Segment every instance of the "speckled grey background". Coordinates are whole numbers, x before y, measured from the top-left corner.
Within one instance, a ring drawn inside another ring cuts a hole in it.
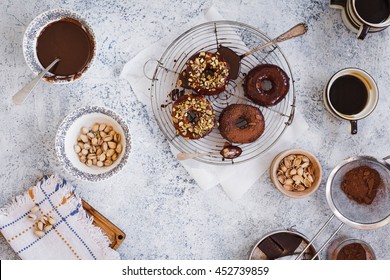
[[[253,245],[265,234],[271,231],[292,227],[311,238],[331,214],[326,201],[324,184],[312,197],[296,200],[285,197],[273,187],[267,174],[263,175],[240,200],[232,202],[218,186],[208,191],[201,190],[171,153],[167,143],[157,126],[150,109],[138,102],[129,84],[118,78],[123,65],[143,48],[158,40],[198,15],[213,3],[226,19],[235,20],[255,26],[272,37],[301,21],[308,22],[309,32],[305,37],[285,42],[281,46],[291,65],[296,80],[297,104],[310,126],[310,130],[298,148],[305,148],[316,154],[323,165],[324,183],[330,171],[341,159],[354,155],[365,154],[382,157],[390,154],[388,115],[390,105],[388,69],[390,62],[390,29],[378,34],[370,34],[365,41],[360,41],[342,24],[339,10],[329,9],[328,1],[310,0],[247,1],[221,0],[216,1],[196,0],[123,1],[45,0],[2,0],[0,6],[0,126],[0,205],[4,205],[14,196],[22,192],[44,174],[56,172],[73,181],[60,167],[55,155],[54,140],[58,125],[67,114],[79,107],[87,105],[106,105],[126,117],[132,132],[133,150],[128,164],[120,174],[108,181],[94,184],[73,180],[82,196],[92,205],[126,232],[127,238],[118,250],[123,259],[246,259]],[[34,17],[45,10],[58,7],[71,9],[85,16],[94,28],[98,42],[99,52],[94,65],[82,80],[70,85],[52,85],[41,83],[23,106],[14,107],[11,103],[11,96],[34,77],[25,63],[22,52],[22,37],[27,26]],[[335,71],[348,66],[360,67],[371,73],[377,81],[381,93],[378,107],[371,116],[359,122],[358,136],[349,135],[349,124],[334,118],[324,108],[321,95],[326,82]],[[379,259],[390,259],[389,238],[390,226],[371,231],[364,231],[344,227],[339,236],[360,238],[371,244]],[[18,259],[6,242],[0,238],[0,259]],[[329,236],[339,223],[335,221],[325,233]],[[318,248],[328,236],[324,236],[314,243]]]

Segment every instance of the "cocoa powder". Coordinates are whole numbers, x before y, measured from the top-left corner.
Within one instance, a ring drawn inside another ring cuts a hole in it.
[[[353,243],[345,246],[341,249],[337,256],[337,260],[366,260],[367,258],[366,250],[364,248],[361,244],[357,243]]]
[[[347,195],[351,199],[355,201],[360,204],[371,204],[376,196],[382,181],[380,175],[376,170],[371,168],[367,166],[361,166],[348,171],[345,175],[342,182],[341,188]]]

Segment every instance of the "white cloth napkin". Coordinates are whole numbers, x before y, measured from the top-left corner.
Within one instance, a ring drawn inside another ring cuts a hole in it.
[[[0,230],[4,237],[14,250],[22,259],[37,260],[49,260],[56,259],[60,260],[83,259],[120,259],[120,255],[109,247],[110,241],[98,227],[92,225],[93,219],[89,217],[82,207],[81,199],[74,194],[75,188],[71,186],[63,179],[55,175],[49,177],[45,176],[36,186],[32,187],[22,195],[15,197],[12,202],[0,210]],[[44,216],[51,216],[55,221],[53,228],[45,232],[42,237],[38,237],[33,233],[38,230],[37,226],[38,220]],[[36,212],[37,220],[33,221],[28,219],[28,215],[31,214],[31,210],[35,205],[39,206],[39,211]]]
[[[285,132],[274,147],[260,157],[247,162],[234,165],[222,166],[216,166],[210,165],[193,160],[180,161],[181,163],[202,189],[207,189],[220,184],[231,200],[237,200],[243,195],[268,168],[273,158],[277,153],[290,147],[299,136],[303,135],[308,128],[307,123],[296,110],[294,122]],[[201,14],[196,23],[192,22],[181,30],[164,38],[140,52],[124,66],[120,77],[129,81],[135,94],[140,101],[146,105],[151,106],[150,88],[151,82],[140,69],[142,69],[147,61],[151,59],[158,60],[171,42],[179,35],[192,26],[209,21],[224,20],[214,7],[210,7],[204,14]],[[179,151],[170,144],[171,152],[176,155]]]

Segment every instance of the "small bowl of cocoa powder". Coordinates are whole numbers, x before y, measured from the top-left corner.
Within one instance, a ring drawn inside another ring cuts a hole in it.
[[[328,258],[331,260],[375,260],[376,258],[375,254],[371,246],[362,240],[350,238],[351,239],[346,239],[330,247],[328,251]]]

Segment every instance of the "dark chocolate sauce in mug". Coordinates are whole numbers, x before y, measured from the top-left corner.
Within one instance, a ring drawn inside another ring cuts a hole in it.
[[[83,71],[92,58],[94,45],[91,37],[77,20],[65,18],[58,21],[51,23],[43,29],[39,36],[38,36],[36,49],[38,58],[43,67],[46,68],[51,62],[57,58],[61,59],[57,65],[49,71],[56,76],[68,76],[77,74]]]
[[[390,5],[389,0],[356,0],[355,3],[356,10],[360,17],[367,22],[376,24],[381,23],[385,21],[389,18],[390,12]]]
[[[330,102],[333,107],[336,111],[345,115],[354,115],[360,113],[365,107],[367,102],[368,96],[367,88],[364,83],[357,77],[350,75],[346,75],[338,78],[332,84],[329,92],[329,96]]]

